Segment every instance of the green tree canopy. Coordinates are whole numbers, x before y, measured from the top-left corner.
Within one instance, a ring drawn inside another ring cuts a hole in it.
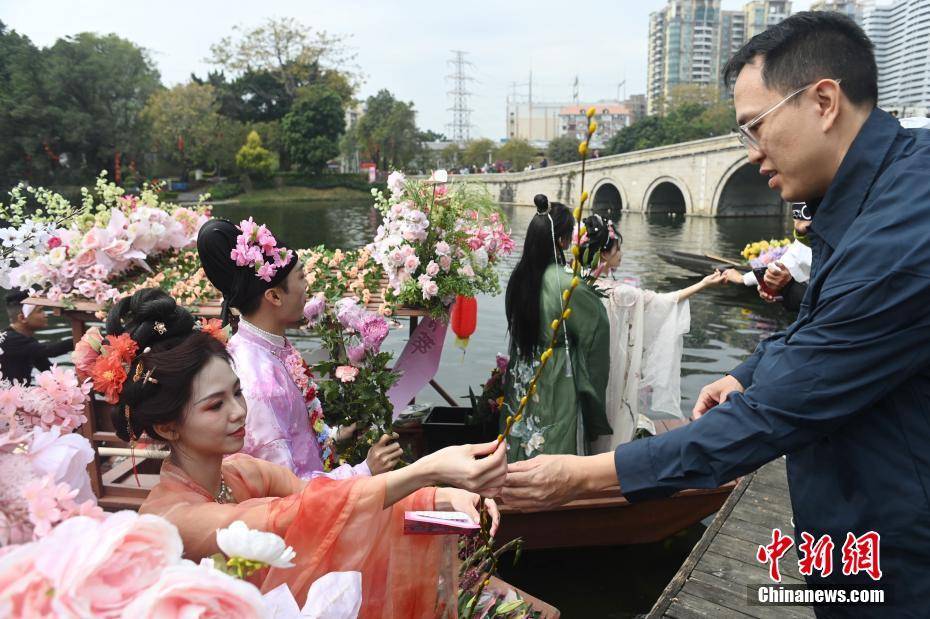
[[[547,153],[550,162],[555,164],[568,163],[581,160],[581,156],[578,151],[580,140],[574,136],[567,135],[561,136],[550,141]]]
[[[413,103],[398,101],[387,89],[383,89],[366,100],[366,112],[359,120],[354,129],[356,142],[369,160],[375,162],[379,169],[404,169],[416,156],[420,148],[419,133],[416,126]]]
[[[271,177],[277,169],[277,161],[273,153],[262,147],[261,139],[257,131],[252,130],[248,135],[245,143],[236,155],[236,164],[240,169],[251,177],[262,179]]]
[[[500,147],[497,154],[498,158],[510,162],[512,170],[517,171],[523,170],[528,164],[535,160],[537,153],[537,149],[530,145],[529,142],[521,138],[512,138]]]
[[[52,148],[72,154],[74,162],[86,162],[86,168],[91,172],[112,167],[117,150],[127,157],[140,155],[148,129],[140,114],[150,96],[161,87],[159,74],[145,50],[113,34],[101,36],[89,32],[57,40],[52,47],[44,51],[43,87],[48,96],[48,110],[53,129],[48,132]]]
[[[151,147],[163,160],[178,165],[185,172],[193,167],[199,166],[207,168],[232,168],[236,148],[246,139],[246,129],[244,125],[220,115],[213,86],[193,82],[153,93],[141,114],[150,126]]]
[[[609,141],[606,149],[611,155],[722,135],[730,134],[735,122],[735,114],[731,101],[722,101],[717,98],[714,90],[710,90],[705,87],[682,86],[673,90],[669,99],[669,108],[664,116],[648,116],[628,127],[621,129]]]
[[[282,137],[292,161],[305,171],[312,173],[319,173],[324,169],[328,161],[339,154],[339,138],[345,129],[345,117],[342,98],[338,93],[323,85],[315,85],[304,88],[290,112],[282,119]]]
[[[495,142],[486,138],[474,140],[468,142],[461,154],[461,161],[464,165],[480,167],[488,163],[490,150],[490,157],[492,162],[498,158],[498,148]]]

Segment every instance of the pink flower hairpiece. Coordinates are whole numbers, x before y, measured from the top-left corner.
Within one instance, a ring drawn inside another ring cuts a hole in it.
[[[236,245],[231,251],[230,256],[237,266],[248,266],[256,269],[256,276],[264,281],[269,282],[273,279],[278,269],[283,267],[290,263],[293,255],[292,251],[284,247],[278,247],[276,238],[265,225],[257,225],[250,216],[248,220],[242,220],[237,227],[241,234],[236,238]],[[271,262],[266,262],[266,258],[272,258]]]

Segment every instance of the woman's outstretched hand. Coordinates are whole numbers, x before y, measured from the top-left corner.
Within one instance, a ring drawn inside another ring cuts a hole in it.
[[[507,475],[506,443],[499,444],[496,440],[488,443],[446,447],[421,459],[430,469],[433,482],[460,488],[486,496],[495,496],[499,494]]]

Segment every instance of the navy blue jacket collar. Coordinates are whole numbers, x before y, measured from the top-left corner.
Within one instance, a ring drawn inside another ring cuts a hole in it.
[[[898,121],[888,113],[876,108],[871,113],[851,145],[816,212],[812,226],[823,240],[835,249],[858,214],[869,193],[871,187],[883,165],[889,150],[900,128]]]

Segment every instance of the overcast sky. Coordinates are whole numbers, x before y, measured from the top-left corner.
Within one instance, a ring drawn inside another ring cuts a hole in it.
[[[619,83],[626,81],[620,96],[645,92],[648,14],[663,7],[664,0],[620,0],[596,2],[514,1],[475,2],[340,0],[249,0],[161,0],[157,2],[82,0],[0,0],[0,18],[8,27],[26,35],[38,46],[48,46],[60,37],[84,31],[115,33],[149,49],[167,86],[187,81],[191,72],[204,76],[210,67],[205,61],[211,45],[230,33],[234,25],[253,26],[270,17],[292,17],[311,28],[349,36],[365,79],[359,95],[366,97],[385,87],[401,99],[415,102],[419,127],[447,133],[451,115],[448,96],[451,50],[466,50],[470,63],[473,134],[498,139],[504,135],[506,97],[514,81],[523,96],[532,69],[534,100],[570,100],[574,78],[579,77],[581,99],[592,100],[617,97]],[[741,8],[741,0],[723,0],[723,9]],[[794,1],[794,11],[809,7],[810,0]]]

